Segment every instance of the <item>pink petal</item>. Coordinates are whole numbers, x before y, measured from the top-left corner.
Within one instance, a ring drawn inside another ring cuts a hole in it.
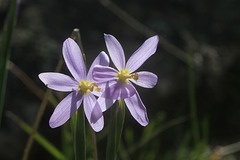
[[[125,57],[123,49],[121,45],[115,37],[109,34],[104,34],[104,36],[107,48],[110,56],[114,64],[118,70],[120,70],[124,68],[125,66]]]
[[[93,77],[93,80],[97,82],[98,83],[99,83],[115,80],[117,79],[116,74],[117,76],[118,71],[113,68],[107,66],[95,65],[95,66],[92,73]]]
[[[55,128],[60,126],[64,124],[77,110],[80,106],[82,102],[83,97],[82,93],[81,95],[78,91],[74,91],[67,96],[58,104],[53,113],[49,121],[49,124],[51,128]]]
[[[148,125],[149,119],[148,121],[147,111],[137,91],[132,97],[124,99],[125,103],[131,114],[137,122],[143,126],[144,126]]]
[[[131,83],[128,83],[120,81],[113,81],[113,84],[106,88],[102,95],[101,96],[101,97],[109,99],[115,99],[115,100],[127,98],[132,96],[136,93],[136,89],[134,87]]]
[[[67,92],[75,90],[77,90],[77,88],[78,82],[71,77],[68,76],[60,73],[49,72],[45,72],[40,74],[39,75],[40,80],[49,88],[53,89],[54,90],[65,92],[65,91]]]
[[[102,112],[98,103],[97,102],[97,101],[93,94],[89,93],[84,95],[84,108],[85,114],[89,122],[89,123],[96,132],[98,132],[102,130],[104,125],[104,120]],[[95,106],[95,110],[94,108]]]
[[[86,70],[85,65],[81,51],[79,47],[75,41],[70,38],[69,38],[64,41],[62,50],[64,59],[67,66],[69,70],[75,79],[79,82],[86,79]]]
[[[140,72],[136,72],[138,75],[138,79],[137,81],[133,79],[130,79],[130,81],[142,87],[147,88],[153,88],[156,84],[158,80],[158,79],[157,75],[154,74],[150,72],[144,71]]]
[[[153,36],[145,41],[132,55],[129,59],[126,65],[126,69],[129,69],[131,73],[138,69],[150,56],[154,54],[157,48],[158,43],[159,39],[159,37],[157,36]]]
[[[93,81],[92,74],[93,69],[95,65],[109,66],[109,62],[110,62],[108,57],[106,53],[103,51],[102,51],[95,59],[92,64],[88,72],[87,79],[88,80],[92,82]]]

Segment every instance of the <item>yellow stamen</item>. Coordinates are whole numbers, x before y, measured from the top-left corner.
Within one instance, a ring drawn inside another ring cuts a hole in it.
[[[133,78],[136,82],[137,81],[139,77],[137,73],[133,73],[135,74],[132,74],[132,80]]]
[[[94,88],[95,91],[100,91],[102,89],[100,88]]]
[[[79,85],[78,83],[79,92],[82,94],[88,94],[89,90],[90,91],[92,92],[93,90],[98,91],[99,91],[102,89],[97,87],[99,86],[94,82],[89,83],[91,82],[90,81],[86,81],[82,80],[80,83]]]
[[[121,81],[128,82],[128,79],[134,79],[136,82],[138,79],[138,74],[136,73],[132,74],[128,74],[131,72],[127,69],[126,70],[122,69],[121,69],[120,72],[118,72],[116,76],[117,76],[117,80]]]

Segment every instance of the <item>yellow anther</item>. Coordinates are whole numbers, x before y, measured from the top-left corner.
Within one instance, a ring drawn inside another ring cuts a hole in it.
[[[93,82],[90,84],[93,86],[98,87],[97,83]]]
[[[128,82],[128,79],[133,79],[137,81],[138,79],[138,74],[136,73],[132,74],[128,74],[131,72],[127,69],[126,70],[122,69],[121,69],[120,72],[118,72],[116,76],[117,76],[117,80],[121,81]]]
[[[88,94],[89,90],[90,91],[92,92],[93,90],[98,91],[102,89],[97,87],[99,86],[94,82],[89,83],[91,82],[88,81],[84,81],[83,79],[80,83],[79,85],[78,83],[79,92],[83,94]]]
[[[94,88],[95,91],[100,91],[102,89],[100,88]]]
[[[139,77],[137,73],[135,73],[130,76],[132,76],[132,80],[133,78],[136,82],[137,81]]]

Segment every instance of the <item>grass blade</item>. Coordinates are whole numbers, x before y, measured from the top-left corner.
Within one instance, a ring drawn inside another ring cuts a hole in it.
[[[20,3],[20,0],[12,0],[8,14],[7,20],[5,24],[3,29],[3,33],[0,48],[0,125],[1,123],[2,115],[4,102],[6,85],[7,73],[7,63],[10,56],[11,41],[12,41],[13,30],[16,23],[16,21],[17,15],[16,17],[18,7]]]
[[[53,156],[57,159],[62,160],[64,160],[65,159],[62,153],[54,146],[47,140],[42,136],[38,133],[36,133],[34,138],[35,138],[36,141],[44,148]],[[30,134],[32,133],[32,128],[23,121],[21,119],[11,112],[7,111],[9,112],[6,112],[6,116],[12,120],[22,129],[27,133]]]

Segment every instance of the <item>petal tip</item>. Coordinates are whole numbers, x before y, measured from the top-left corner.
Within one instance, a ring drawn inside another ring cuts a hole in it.
[[[109,34],[104,33],[104,36],[109,36]]]
[[[38,75],[39,79],[41,79],[43,77],[44,73],[41,73]]]
[[[159,37],[160,36],[156,35],[149,38],[156,40],[158,43],[159,39]]]
[[[104,37],[106,41],[106,38],[115,38],[113,35],[104,33]]]
[[[149,124],[148,120],[147,122],[140,124],[144,127],[145,127]]]
[[[40,73],[38,76],[39,79],[46,85],[47,85],[46,83],[46,79],[45,75],[44,77],[45,73]]]
[[[100,132],[103,128],[103,126],[101,126],[97,128],[93,128],[95,132]]]
[[[73,41],[75,41],[71,38],[69,37],[63,42]]]
[[[158,35],[154,35],[156,36],[152,36],[154,37],[158,40],[159,40],[159,36]]]
[[[58,127],[54,125],[54,123],[49,121],[49,125],[51,128],[55,128]]]

